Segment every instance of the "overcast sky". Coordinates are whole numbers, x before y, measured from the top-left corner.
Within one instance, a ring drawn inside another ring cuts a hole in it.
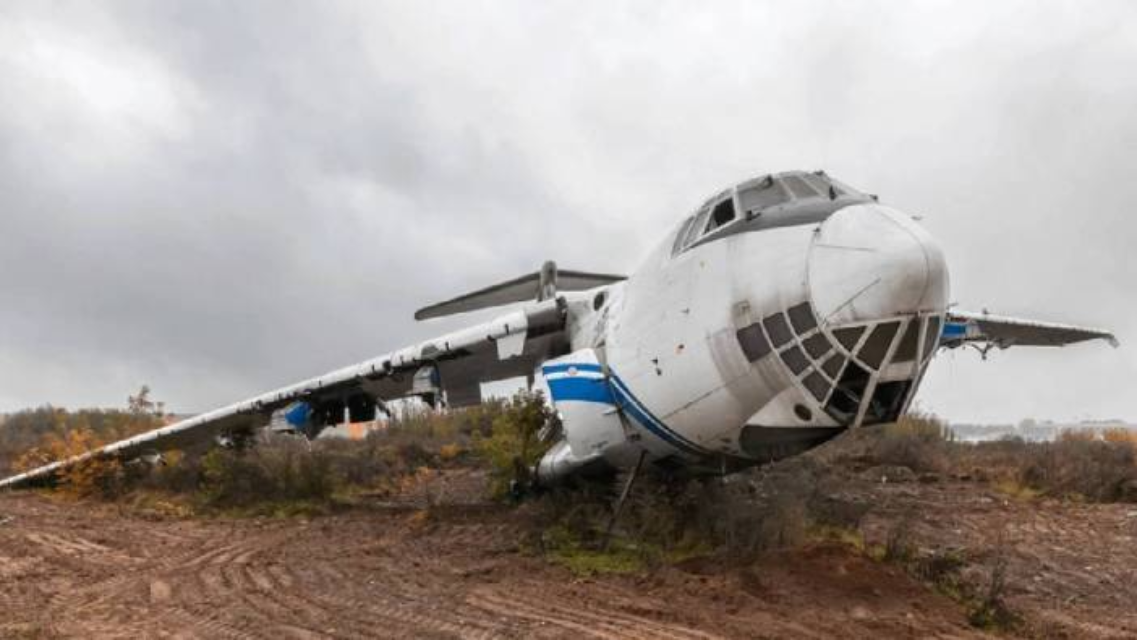
[[[949,257],[953,297],[962,307],[1112,328],[1123,342],[1118,351],[1101,344],[995,353],[984,363],[971,351],[939,357],[918,401],[952,420],[1009,421],[1025,418],[1137,418],[1133,407],[1137,364],[1137,3],[1011,2],[533,3],[15,2],[0,3],[0,411],[35,405],[119,405],[144,381],[177,411],[200,411],[381,353],[454,327],[453,322],[415,324],[414,308],[535,269],[549,257],[565,268],[627,272],[686,211],[731,182],[770,171],[821,168],[901,209],[920,214]]]

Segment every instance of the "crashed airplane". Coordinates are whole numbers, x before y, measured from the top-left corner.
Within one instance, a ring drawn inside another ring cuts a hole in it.
[[[499,318],[243,401],[0,481],[10,488],[50,479],[61,469],[96,456],[150,457],[164,450],[188,448],[248,435],[275,422],[310,437],[343,420],[369,421],[392,400],[417,396],[436,406],[461,407],[480,403],[482,383],[524,376],[545,388],[563,423],[558,439],[534,470],[538,483],[550,483],[597,468],[638,468],[646,462],[663,468],[727,472],[805,452],[851,428],[895,421],[909,406],[936,353],[971,346],[981,351],[1014,346],[1058,346],[1094,339],[1117,342],[1107,331],[960,311],[949,306],[949,275],[942,249],[914,218],[820,172],[793,171],[763,176],[720,191],[680,222],[629,277],[559,270],[549,262],[538,272],[424,308],[415,314],[421,320],[505,305],[519,305]]]

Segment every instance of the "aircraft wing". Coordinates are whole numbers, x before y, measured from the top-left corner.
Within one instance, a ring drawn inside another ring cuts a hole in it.
[[[238,436],[269,425],[274,413],[297,414],[316,427],[341,423],[345,411],[373,416],[377,402],[419,395],[432,401],[444,396],[449,406],[465,406],[480,403],[480,383],[530,375],[542,361],[565,351],[566,302],[559,297],[521,308],[496,319],[389,353],[114,443],[70,459],[46,465],[0,481],[0,489],[11,488],[49,478],[62,469],[97,456],[117,456],[129,458],[160,451],[208,445],[221,436]]]
[[[1042,322],[974,312],[952,310],[948,312],[941,335],[940,345],[952,348],[971,343],[988,348],[995,346],[1003,349],[1013,346],[1061,346],[1094,339],[1104,339],[1116,348],[1119,344],[1114,334],[1103,330],[1056,323]]]

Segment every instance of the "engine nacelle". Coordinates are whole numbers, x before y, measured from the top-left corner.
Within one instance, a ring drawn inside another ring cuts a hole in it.
[[[607,374],[592,349],[583,349],[561,357],[547,361],[540,368],[549,390],[549,396],[559,415],[564,428],[564,440],[556,444],[537,465],[536,473],[539,482],[547,484],[589,466],[604,467],[606,457],[625,445],[627,438]]]

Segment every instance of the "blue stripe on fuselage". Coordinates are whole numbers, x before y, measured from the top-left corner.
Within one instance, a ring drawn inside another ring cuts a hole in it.
[[[664,423],[653,415],[631,392],[627,386],[618,376],[612,375],[611,381],[621,409],[628,413],[638,422],[658,437],[687,453],[698,455],[706,455],[708,452],[699,447],[671,429]]]
[[[656,417],[638,400],[623,381],[612,372],[608,378],[566,376],[552,379],[546,379],[553,402],[570,401],[580,401],[616,405],[651,433],[680,450],[694,455],[704,455],[708,452],[677,433]],[[577,371],[592,372],[602,371],[600,365],[589,364],[557,364],[542,367],[542,372],[546,375],[567,372],[571,367]]]
[[[592,377],[563,377],[545,381],[549,386],[551,396],[554,401],[576,401],[593,402],[607,404],[615,404],[610,387],[605,379]]]

